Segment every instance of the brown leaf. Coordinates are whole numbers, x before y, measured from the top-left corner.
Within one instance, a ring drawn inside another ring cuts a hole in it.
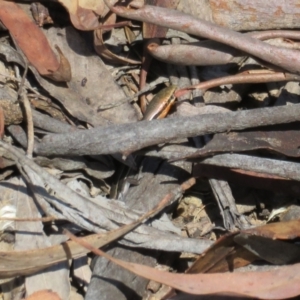
[[[138,264],[125,262],[115,258],[102,251],[91,246],[82,239],[79,239],[72,235],[72,240],[76,241],[96,254],[104,257],[122,267],[138,275],[148,279],[168,285],[176,289],[190,294],[201,295],[210,295],[214,294],[223,295],[236,295],[268,299],[277,299],[293,297],[300,294],[300,264],[281,267],[275,270],[264,272],[232,273],[196,274],[178,274],[162,271],[146,266]]]
[[[26,300],[61,300],[61,298],[57,295],[58,294],[49,290],[42,290],[34,293],[25,299]]]
[[[0,252],[0,261],[1,265],[0,274],[0,278],[5,278],[22,275],[29,275],[35,273],[59,262],[67,260],[67,259],[79,257],[88,252],[86,249],[84,249],[73,242],[68,242],[58,245],[41,249],[24,251],[20,251]],[[88,240],[97,247],[102,246],[102,241],[103,237],[96,234],[87,237]]]
[[[300,220],[293,220],[289,221],[272,223],[262,226],[260,226],[243,231],[244,233],[266,237],[273,239],[282,239],[286,240],[295,239],[300,237]]]
[[[108,49],[103,40],[102,31],[102,29],[98,29],[94,31],[94,48],[95,50],[99,55],[107,60],[112,63],[131,64],[140,64],[140,61],[133,60],[128,58],[119,56],[113,53]]]
[[[108,62],[112,63],[113,64],[140,64],[140,62],[123,56],[117,55],[110,51],[105,43],[103,39],[103,34],[106,32],[110,31],[115,27],[124,26],[123,22],[116,24],[116,14],[112,13],[107,16],[105,20],[102,24],[100,28],[96,29],[94,32],[94,48],[96,52]],[[124,22],[127,23],[129,22]],[[125,32],[126,34],[126,29]]]
[[[46,38],[42,32],[18,5],[12,2],[0,1],[0,19],[7,28],[17,44],[21,49],[29,61],[38,71],[42,75],[50,75],[59,69],[60,65]]]
[[[58,85],[43,78],[33,71],[39,83],[49,94],[63,105],[65,109],[75,118],[93,125],[104,125],[110,123],[131,122],[137,119],[135,111],[130,102],[124,103],[125,94],[117,84],[101,59],[93,54],[87,46],[85,41],[76,29],[72,27],[61,29],[53,27],[43,31],[52,47],[58,45],[70,62],[72,71],[72,80],[68,83],[68,87],[62,85]],[[120,105],[110,109],[98,111],[98,106],[105,105],[112,103],[120,103]],[[85,85],[81,84],[85,79]]]
[[[68,10],[72,24],[79,30],[91,30],[95,29],[100,26],[99,20],[99,16],[105,16],[109,10],[104,3],[103,0],[80,0],[76,1],[70,0],[58,0]]]
[[[63,54],[61,50],[58,45],[55,45],[55,47],[59,54],[60,58],[60,64],[58,69],[46,77],[48,77],[52,79],[52,80],[60,82],[60,81],[69,82],[71,81],[72,77],[70,64],[68,60]]]
[[[298,261],[299,259],[300,248],[298,246],[281,241],[273,240],[277,238],[286,239],[293,239],[300,236],[299,224],[299,220],[292,221],[273,223],[231,234],[222,237],[218,240],[206,251],[201,255],[187,271],[188,274],[201,273],[207,273],[231,271],[237,268],[247,265],[255,260],[259,257],[274,264],[286,264]]]
[[[240,246],[235,243],[234,238],[238,233],[234,233],[222,237],[219,239],[200,256],[186,272],[186,273],[190,274],[205,273],[212,273],[221,272],[232,271],[237,268],[248,265],[252,262],[257,259],[257,256]]]

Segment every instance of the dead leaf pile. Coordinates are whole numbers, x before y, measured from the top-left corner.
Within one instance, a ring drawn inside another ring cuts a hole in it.
[[[3,299],[195,299],[194,297],[274,299],[284,299],[300,296],[300,230],[299,184],[300,108],[299,6],[297,1],[237,1],[214,0],[201,2],[193,0],[153,0],[125,1],[97,0],[23,2],[0,0],[0,196],[0,285]]]

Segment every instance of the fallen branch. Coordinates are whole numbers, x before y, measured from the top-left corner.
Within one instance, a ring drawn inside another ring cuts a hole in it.
[[[300,165],[299,163],[280,160],[264,158],[253,156],[237,154],[220,154],[213,157],[202,160],[201,163],[204,164],[243,170],[248,171],[267,174],[281,177],[281,178],[300,181]]]
[[[36,144],[34,149],[35,153],[42,155],[94,155],[132,152],[150,146],[168,142],[172,140],[220,132],[227,132],[233,130],[241,130],[249,128],[300,121],[300,104],[286,106],[263,108],[243,111],[193,116],[178,118],[170,118],[162,120],[145,121],[127,124],[114,125],[96,128],[84,131],[77,131],[72,133],[62,134],[52,134],[43,138],[40,144]]]

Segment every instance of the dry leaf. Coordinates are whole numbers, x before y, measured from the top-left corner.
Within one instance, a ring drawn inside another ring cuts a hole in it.
[[[68,235],[75,241],[76,241],[96,254],[104,257],[122,267],[138,275],[148,279],[168,285],[176,289],[190,294],[199,295],[235,295],[253,297],[264,299],[278,299],[294,297],[300,294],[300,264],[288,266],[280,267],[278,269],[266,272],[229,273],[197,274],[178,274],[162,271],[146,266],[138,264],[125,262],[115,258],[102,251],[92,247],[82,239],[79,239],[69,233]]]
[[[223,236],[218,240],[206,251],[201,255],[187,271],[188,274],[202,273],[223,272],[235,269],[248,264],[260,258],[265,260],[274,264],[286,264],[298,261],[299,258],[300,248],[296,245],[277,240],[275,239],[294,239],[300,236],[299,224],[300,220],[293,220],[291,221],[272,223],[227,235]]]
[[[72,77],[71,70],[71,66],[67,58],[66,58],[61,50],[58,45],[55,45],[55,47],[59,54],[60,60],[60,64],[58,69],[46,77],[48,77],[55,81],[59,81],[57,82],[63,81],[67,82],[71,81]]]
[[[234,242],[234,236],[237,234],[235,233],[221,237],[198,258],[186,272],[186,273],[190,274],[205,273],[213,273],[231,271],[234,269],[247,265],[257,259],[257,256],[256,256],[250,252]]]
[[[80,0],[76,1],[72,0],[58,0],[64,6],[65,6],[68,11],[69,12],[72,24],[79,30],[91,30],[95,29],[100,26],[99,20],[99,16],[105,16],[109,10],[102,0]]]
[[[102,31],[102,29],[98,29],[94,31],[94,48],[95,50],[99,55],[112,63],[131,64],[140,64],[140,61],[133,60],[128,58],[119,56],[113,53],[108,49],[103,40]]]
[[[46,248],[33,250],[24,251],[20,251],[0,252],[0,261],[1,265],[0,270],[0,278],[5,278],[22,275],[29,275],[35,273],[59,262],[67,260],[67,259],[79,257],[89,252],[88,250],[83,248],[77,244],[73,242],[67,242],[62,244]],[[103,246],[103,237],[96,234],[88,236],[88,240],[97,247]]]
[[[280,222],[272,223],[242,231],[246,233],[259,236],[266,237],[273,239],[281,239],[286,240],[295,239],[300,237],[300,220],[290,220],[292,221]]]
[[[42,32],[38,27],[16,3],[4,1],[0,1],[0,20],[8,29],[15,42],[21,49],[29,61],[38,71],[42,76],[50,76],[62,68],[55,54],[52,50],[46,38]],[[70,79],[62,76],[58,77],[59,81],[67,81]],[[54,80],[57,78],[51,78]]]
[[[112,78],[111,74],[107,69],[101,59],[88,49],[85,41],[79,33],[72,27],[68,27],[64,29],[56,28],[52,27],[43,31],[52,46],[58,45],[70,62],[72,71],[72,79],[68,84],[68,89],[66,86],[54,84],[48,80],[43,79],[37,74],[36,78],[43,88],[48,91],[51,96],[58,100],[73,117],[93,125],[104,125],[110,123],[131,122],[136,119],[134,108],[128,103],[123,103],[125,94]],[[112,109],[98,111],[98,106],[114,103],[120,103],[121,101],[122,105],[117,106]],[[84,79],[86,80],[85,85],[81,85]]]
[[[49,290],[41,290],[43,291],[38,291],[34,293],[25,299],[26,300],[61,300],[61,298],[55,293]]]

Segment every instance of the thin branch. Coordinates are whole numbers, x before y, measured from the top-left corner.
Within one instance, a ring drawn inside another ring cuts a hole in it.
[[[0,107],[0,139],[2,139],[4,135],[5,119],[3,110],[1,106]]]
[[[263,42],[255,38],[212,23],[207,21],[198,19],[190,15],[174,10],[172,10],[156,6],[146,5],[139,9],[129,9],[125,7],[118,6],[114,7],[110,6],[110,9],[115,13],[123,17],[153,24],[177,30],[219,42],[237,49],[280,67],[292,73],[299,73],[300,67],[300,60],[299,51],[277,47]],[[104,2],[109,5],[107,0]]]
[[[193,86],[187,87],[177,91],[174,96],[179,97],[186,93],[190,90],[199,89],[203,95],[205,91],[211,88],[217,87],[221,85],[233,84],[252,83],[264,83],[268,82],[291,81],[300,81],[300,76],[294,74],[278,72],[269,72],[266,70],[260,70],[266,72],[264,73],[253,74],[248,71],[235,75],[222,77],[206,81]]]
[[[133,95],[122,99],[117,102],[98,106],[98,111],[100,111],[110,109],[124,104],[132,101],[138,100],[137,98],[142,95],[154,89],[158,84],[169,82],[169,80],[165,78],[158,78],[158,79],[148,84],[142,89],[138,92]]]
[[[215,156],[211,158],[207,158],[201,161],[201,164],[205,164],[237,169],[242,169],[242,170],[255,172],[278,176],[282,178],[288,179],[292,179],[300,181],[300,164],[298,163],[280,160],[271,159],[252,156],[248,155],[234,154],[220,154]]]
[[[22,79],[19,79],[13,76],[8,75],[0,73],[0,76],[4,77],[19,83],[21,84],[22,83]],[[33,88],[28,84],[24,82],[23,84],[28,90],[32,91],[32,92],[40,97],[43,97],[38,91]]]
[[[35,152],[42,155],[91,155],[121,153],[132,152],[150,146],[168,142],[177,139],[233,130],[240,130],[262,126],[300,121],[300,103],[295,105],[267,108],[262,108],[235,112],[201,115],[177,118],[169,118],[161,120],[145,121],[127,124],[121,124],[102,127],[65,134],[51,134],[43,138],[41,142],[35,148]]]
[[[33,158],[32,157],[34,146],[34,126],[33,122],[31,106],[27,96],[26,94],[26,90],[24,88],[20,95],[20,99],[22,102],[23,103],[26,115],[27,125],[27,133],[28,139],[27,137],[28,142],[27,147],[27,155],[29,158]]]
[[[49,217],[35,218],[8,218],[2,217],[1,216],[0,221],[8,221],[25,222],[49,222],[58,220],[62,220],[63,219],[58,219],[54,217],[50,216]]]

